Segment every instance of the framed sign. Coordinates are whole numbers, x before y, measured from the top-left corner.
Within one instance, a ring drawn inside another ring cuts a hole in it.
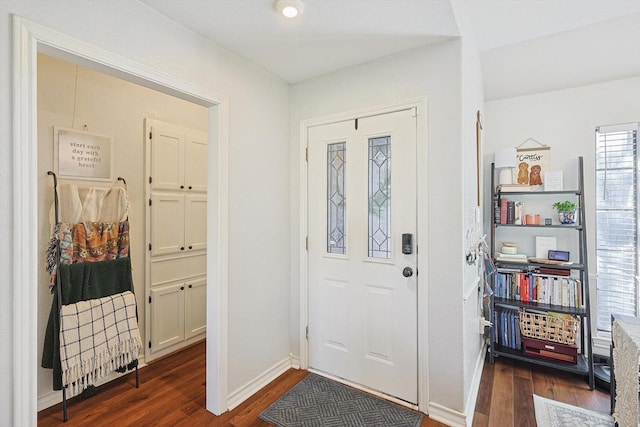
[[[54,165],[57,170],[58,176],[62,178],[89,180],[112,181],[112,140],[111,136],[100,135],[74,129],[54,127]]]
[[[550,147],[530,138],[517,147],[516,160],[516,166],[513,170],[513,182],[519,184],[523,184],[542,189],[544,184],[543,179],[545,173],[549,171],[550,157]],[[533,148],[522,148],[522,145],[529,141],[535,142],[541,146]]]

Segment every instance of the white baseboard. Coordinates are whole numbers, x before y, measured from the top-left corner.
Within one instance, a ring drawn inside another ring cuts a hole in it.
[[[37,410],[38,412],[62,402],[62,390],[52,390],[42,395],[38,396],[37,401]],[[96,388],[100,386],[135,371],[128,371],[124,373],[113,372],[102,379],[95,384]],[[142,355],[139,359],[138,369],[144,368],[147,365]],[[73,397],[68,395],[67,400]]]
[[[292,354],[292,352],[290,355],[291,367],[295,369],[300,369],[301,364],[300,363],[300,357]]]
[[[473,423],[473,419],[483,370],[486,351],[486,343],[484,343],[478,355],[473,380],[471,384],[467,401],[464,413],[459,412],[435,403],[430,403],[428,414],[429,418],[443,423],[453,427],[471,427]]]
[[[262,388],[292,367],[291,355],[285,358],[285,359],[268,369],[253,380],[228,395],[228,408],[230,411],[250,397]]]
[[[433,420],[441,422],[448,426],[455,427],[467,427],[467,418],[464,413],[458,412],[438,404],[430,403],[429,406],[428,417]]]
[[[473,379],[466,404],[466,408],[465,411],[466,415],[467,427],[472,427],[475,412],[475,408],[479,391],[486,356],[487,344],[484,342],[478,355]]]

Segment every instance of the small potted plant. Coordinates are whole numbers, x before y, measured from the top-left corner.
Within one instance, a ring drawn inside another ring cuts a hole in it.
[[[576,224],[576,212],[579,206],[575,203],[570,201],[563,201],[561,202],[557,202],[553,204],[553,208],[557,210],[559,222],[562,224]]]

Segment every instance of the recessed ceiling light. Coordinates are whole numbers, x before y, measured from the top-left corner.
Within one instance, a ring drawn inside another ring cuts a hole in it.
[[[276,8],[279,13],[288,18],[293,18],[297,16],[302,13],[303,9],[303,3],[299,0],[278,0],[276,4]]]

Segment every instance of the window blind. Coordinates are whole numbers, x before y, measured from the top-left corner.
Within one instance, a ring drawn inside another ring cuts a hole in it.
[[[597,283],[597,330],[610,332],[611,326],[610,313],[638,316],[638,239],[638,175],[637,136],[638,124],[596,128],[596,249],[598,278]]]

